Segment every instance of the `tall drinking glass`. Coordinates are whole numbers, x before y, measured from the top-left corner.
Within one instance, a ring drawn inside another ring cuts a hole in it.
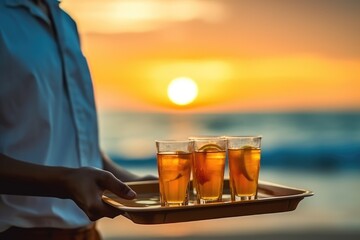
[[[222,200],[223,184],[224,176],[224,172],[226,157],[226,139],[219,137],[212,137],[208,138],[202,137],[194,137],[194,161],[193,165],[194,169],[193,172],[196,183],[197,197],[197,202],[201,204],[212,202],[217,202]]]
[[[252,137],[254,136],[240,136],[238,137],[227,137],[228,143],[228,151],[229,165],[230,181],[231,197],[232,201],[252,200],[257,198],[258,181],[260,168],[261,150],[261,136]]]
[[[157,160],[159,179],[160,202],[162,206],[179,206],[188,204],[189,195],[189,186],[193,154],[194,146],[194,142],[190,140],[183,140],[179,141],[175,140],[166,140],[162,141],[156,141],[157,155]]]
[[[194,161],[195,157],[193,157],[192,168],[192,191],[195,196],[197,195],[197,182],[195,176],[194,169],[195,169],[194,165]],[[217,136],[192,136],[187,139],[191,140],[200,139],[219,138],[218,136]],[[195,153],[194,154],[195,156]]]

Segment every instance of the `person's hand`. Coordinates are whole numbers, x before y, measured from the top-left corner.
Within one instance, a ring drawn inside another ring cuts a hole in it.
[[[102,196],[105,190],[108,190],[120,197],[126,199],[133,199],[136,197],[136,193],[128,186],[117,178],[110,172],[90,167],[84,167],[77,169],[75,169],[65,177],[65,183],[71,198],[85,213],[89,218],[90,220],[95,221],[103,217],[108,217],[113,218],[123,213],[122,211],[107,204],[102,200]]]

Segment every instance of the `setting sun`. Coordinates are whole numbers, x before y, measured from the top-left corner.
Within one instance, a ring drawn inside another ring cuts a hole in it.
[[[80,0],[76,1],[62,1],[61,6],[77,20],[84,52],[89,64],[94,84],[97,105],[101,111],[192,112],[217,112],[302,111],[332,109],[360,109],[360,100],[358,92],[360,84],[360,48],[357,48],[360,37],[359,27],[360,18],[352,4],[336,3],[328,5],[325,12],[322,1],[294,1],[297,3],[285,4],[280,1],[244,1],[238,0],[224,1],[182,0],[161,1],[157,0],[111,0],[107,1],[93,0]],[[169,86],[170,80],[185,77],[195,80],[186,81],[178,85]]]
[[[170,82],[169,86],[168,87],[168,96],[170,100],[174,103],[178,105],[186,105],[194,101],[197,96],[198,92],[198,88],[197,85],[194,80],[191,79],[186,77],[179,77]]]

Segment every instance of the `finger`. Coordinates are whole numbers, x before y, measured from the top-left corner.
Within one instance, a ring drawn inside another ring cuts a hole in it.
[[[85,208],[83,209],[91,221],[95,221],[101,218],[106,217],[113,218],[119,215],[124,214],[124,211],[120,209],[113,207],[108,204],[105,203],[102,199],[101,194],[95,196],[89,203],[87,203]]]
[[[126,213],[122,210],[115,207],[109,205],[104,202],[102,203],[102,207],[103,211],[102,209],[103,214],[105,217],[114,218],[120,215],[124,215],[122,214]]]
[[[115,177],[114,175],[110,174],[109,175],[107,178],[106,184],[104,187],[108,190],[112,192],[118,196],[125,199],[134,199],[136,196],[136,192],[134,191],[127,185]]]
[[[121,210],[106,204],[107,203],[102,203],[102,205],[98,206],[99,207],[95,210],[91,210],[86,213],[90,220],[92,221],[96,221],[104,217],[115,218],[116,216],[123,215],[125,212]]]

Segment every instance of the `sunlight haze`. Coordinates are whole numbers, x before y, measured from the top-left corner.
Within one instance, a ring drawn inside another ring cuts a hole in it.
[[[75,1],[65,0],[60,4],[77,20],[85,54],[89,62],[94,82],[97,104],[101,110],[148,111],[196,111],[203,112],[226,111],[301,111],[325,109],[334,110],[359,109],[360,105],[360,30],[360,1],[312,1],[258,0],[252,1],[230,0],[183,0],[139,0]],[[178,109],[167,96],[167,88],[170,81],[179,76],[185,76],[196,79],[199,90],[198,97],[184,108]]]

